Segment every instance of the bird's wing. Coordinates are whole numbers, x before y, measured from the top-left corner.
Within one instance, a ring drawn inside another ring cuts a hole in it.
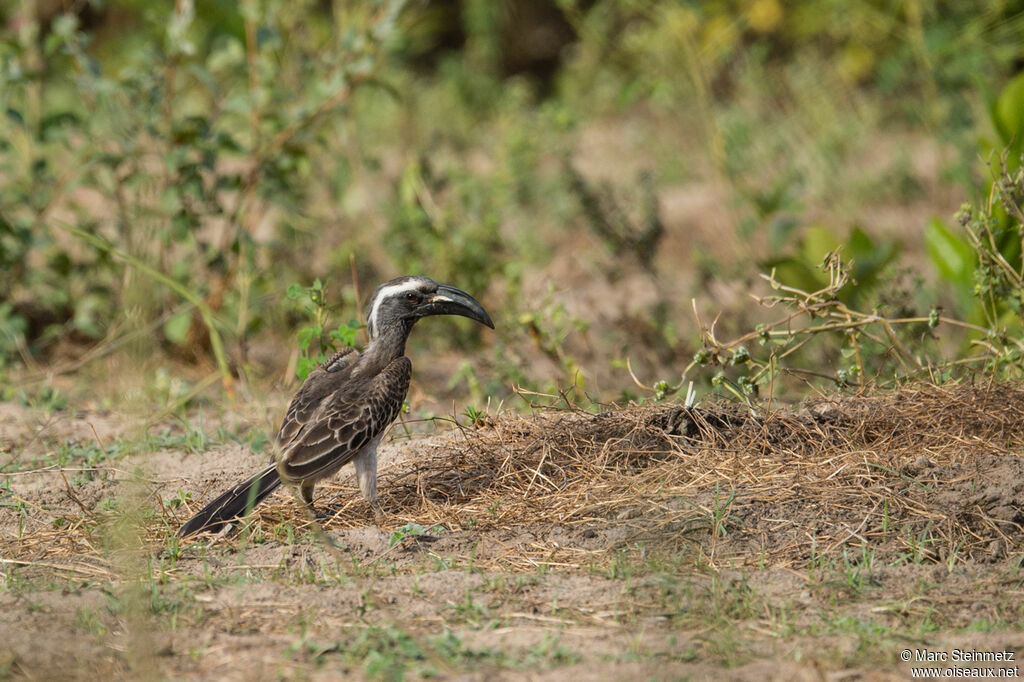
[[[321,365],[312,370],[290,403],[277,437],[278,443],[285,447],[312,418],[323,402],[325,398],[347,385],[349,379],[359,353],[352,347],[343,347]]]
[[[408,390],[411,373],[411,362],[404,356],[391,361],[380,373],[369,380],[352,379],[322,400],[319,407],[296,429],[293,437],[286,442],[282,441],[282,472],[286,479],[297,480],[315,479],[326,472],[335,470],[351,460],[361,448],[383,432],[399,414]]]

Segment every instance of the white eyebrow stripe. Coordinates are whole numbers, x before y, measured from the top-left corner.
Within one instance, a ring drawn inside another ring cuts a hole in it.
[[[381,302],[386,299],[410,291],[418,291],[419,287],[423,285],[424,281],[415,279],[404,282],[387,286],[381,289],[374,301],[369,318],[368,326],[375,337],[377,330],[377,319]]]

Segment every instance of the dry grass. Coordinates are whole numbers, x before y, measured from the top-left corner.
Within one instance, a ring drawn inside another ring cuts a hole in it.
[[[896,563],[999,559],[1021,551],[1024,489],[1024,387],[1013,383],[946,386],[911,386],[885,395],[838,397],[759,415],[732,404],[716,404],[689,410],[676,405],[633,407],[596,414],[553,409],[526,416],[505,416],[456,437],[419,442],[420,453],[384,469],[381,484],[387,528],[410,522],[478,533],[483,543],[510,528],[616,528],[618,549],[639,543],[668,552],[691,552],[693,561],[716,567],[731,565],[805,566],[854,546]],[[84,575],[104,570],[95,533],[102,520],[93,514],[58,528],[5,538],[0,551],[10,560],[61,566]],[[543,562],[556,566],[580,566],[609,551],[565,542],[565,537],[538,533],[532,542],[484,554],[481,558],[507,568],[531,569]],[[327,531],[373,526],[371,511],[349,488],[337,485],[318,501],[332,512],[323,524]],[[258,511],[254,526],[271,535],[283,523],[292,522],[300,534],[308,523],[289,500],[280,498]],[[150,542],[163,543],[184,513],[165,511],[145,522]]]
[[[907,561],[996,558],[1021,548],[1024,429],[1024,385],[989,384],[956,387],[914,386],[881,396],[823,399],[799,408],[752,416],[747,409],[725,403],[689,411],[675,405],[636,407],[597,414],[561,410],[502,418],[459,439],[434,445],[410,467],[406,464],[384,472],[384,506],[403,521],[456,529],[470,525],[483,534],[514,526],[619,524],[633,530],[620,541],[657,540],[663,547],[690,546],[712,565],[728,562],[798,565],[862,544]],[[366,506],[347,493],[326,527],[357,527],[369,523]],[[572,555],[573,549],[538,542],[533,552],[504,557],[527,568],[557,550]],[[263,513],[267,521],[279,519],[284,509],[271,507]]]
[[[491,429],[474,432],[453,452],[439,451],[392,494],[402,507],[414,508],[413,517],[453,526],[471,514],[493,529],[511,523],[584,523],[633,518],[638,532],[690,538],[711,563],[724,558],[800,564],[850,544],[887,543],[892,551],[908,550],[909,538],[891,537],[897,529],[931,530],[926,553],[977,555],[1001,539],[1010,547],[1020,546],[1020,452],[1024,446],[1023,387],[1007,385],[916,387],[877,397],[855,397],[816,402],[803,409],[757,416],[729,404],[690,411],[669,404],[597,414],[566,413],[502,420]],[[985,486],[977,495],[961,494],[965,481]],[[1018,473],[1010,478],[984,475],[1007,466]],[[490,517],[484,512],[501,502],[500,513]]]

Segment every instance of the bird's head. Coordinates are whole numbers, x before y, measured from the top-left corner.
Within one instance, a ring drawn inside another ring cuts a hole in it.
[[[454,287],[437,283],[424,276],[404,276],[383,283],[376,290],[368,305],[367,332],[371,341],[386,329],[401,329],[406,333],[419,318],[435,315],[460,315],[477,321],[493,329],[494,325],[489,315],[475,299],[467,293]]]

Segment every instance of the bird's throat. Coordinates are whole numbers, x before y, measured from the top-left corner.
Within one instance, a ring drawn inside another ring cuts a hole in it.
[[[363,353],[363,364],[375,373],[386,367],[389,363],[405,354],[405,346],[413,324],[396,324],[386,326],[379,330],[370,340]]]

